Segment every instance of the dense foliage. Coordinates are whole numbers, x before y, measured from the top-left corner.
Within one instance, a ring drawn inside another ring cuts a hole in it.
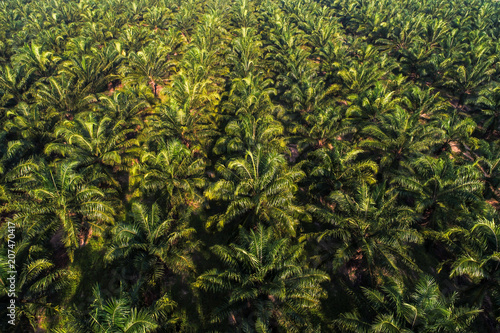
[[[500,332],[500,2],[491,0],[109,0],[1,0],[0,4],[0,332]],[[16,326],[7,323],[8,288],[8,225],[15,225],[16,279]]]

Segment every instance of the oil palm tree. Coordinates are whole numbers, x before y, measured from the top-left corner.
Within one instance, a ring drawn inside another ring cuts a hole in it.
[[[479,171],[472,165],[457,166],[448,158],[435,158],[428,156],[423,156],[412,161],[406,165],[409,169],[409,174],[405,174],[395,177],[393,181],[402,195],[414,200],[415,209],[421,216],[421,223],[426,226],[429,222],[429,227],[435,230],[444,230],[458,216],[462,213],[480,208],[482,204],[482,192],[484,187]]]
[[[171,140],[164,145],[160,146],[157,152],[146,152],[141,156],[141,160],[134,170],[134,182],[143,190],[146,197],[159,198],[162,206],[177,211],[190,207],[194,208],[199,207],[202,201],[202,196],[201,191],[206,186],[205,171],[205,163],[203,159],[195,156],[193,152],[184,145],[179,140]]]
[[[364,298],[375,315],[363,316],[356,312],[344,313],[336,322],[341,331],[350,332],[446,332],[466,331],[472,328],[473,321],[481,311],[476,308],[457,305],[457,293],[447,297],[441,292],[437,283],[434,279],[428,276],[422,276],[412,290],[396,280],[388,278],[380,290],[363,288]]]
[[[13,67],[7,66],[2,66],[0,69],[0,88],[3,92],[2,97],[0,101],[2,104],[6,103],[12,98],[16,104],[28,98],[25,94],[28,90],[30,85],[29,84],[32,69],[26,66],[17,66]]]
[[[232,45],[232,51],[228,56],[228,61],[233,67],[231,74],[236,77],[243,78],[247,77],[251,73],[255,73],[261,66],[258,61],[263,58],[261,49],[262,43],[259,39],[255,29],[247,27],[240,30],[240,36],[235,38],[234,39]],[[242,3],[247,3],[249,1],[243,0]]]
[[[140,309],[133,307],[129,296],[124,294],[117,298],[113,297],[107,300],[103,299],[99,286],[93,288],[94,301],[90,306],[90,310],[86,318],[82,321],[75,318],[70,324],[69,328],[73,331],[76,327],[77,332],[108,333],[114,332],[133,333],[144,333],[155,332],[158,327],[158,322],[154,319],[154,315],[152,310],[144,308]],[[63,330],[61,333],[67,331]]]
[[[256,24],[256,18],[251,3],[247,0],[237,0],[237,6],[234,6],[233,13],[233,20],[236,26],[240,26],[243,29],[247,29],[247,28]]]
[[[21,101],[15,108],[11,108],[6,114],[7,118],[4,124],[4,128],[11,138],[8,143],[7,159],[14,161],[20,161],[30,157],[38,152],[43,150],[47,144],[54,140],[53,134],[54,126],[58,118],[56,113],[45,109],[36,104],[28,104]]]
[[[446,148],[450,147],[454,154],[457,147],[459,149],[459,153],[463,153],[477,146],[477,139],[472,136],[473,131],[477,128],[477,125],[471,117],[462,117],[457,113],[455,112],[451,114],[443,114],[437,117],[433,122],[435,126],[442,129],[445,135],[444,138],[443,147]]]
[[[464,105],[468,95],[472,94],[483,83],[488,82],[490,75],[494,73],[494,69],[492,67],[493,59],[488,59],[480,58],[476,60],[469,57],[465,57],[463,65],[455,66],[451,68],[446,72],[444,74],[446,78],[445,79],[444,85],[455,91],[458,95],[460,105]]]
[[[361,136],[370,138],[360,141],[359,146],[367,150],[375,156],[380,157],[380,166],[387,172],[394,172],[399,169],[400,163],[409,161],[429,151],[435,146],[442,142],[444,133],[438,129],[429,124],[424,126],[420,122],[420,114],[417,113],[411,114],[400,108],[390,113],[380,116],[380,123],[376,125],[368,125],[361,130]]]
[[[295,194],[298,188],[297,182],[304,177],[304,173],[297,166],[289,167],[283,155],[276,152],[267,152],[259,145],[255,150],[247,152],[243,158],[235,158],[229,161],[227,165],[217,164],[216,169],[220,177],[218,181],[210,185],[205,192],[206,198],[212,201],[219,201],[225,204],[225,212],[210,217],[207,223],[207,227],[217,224],[218,228],[221,229],[230,223],[237,223],[247,228],[253,227],[260,222],[272,225],[279,234],[286,234],[295,235],[300,217],[304,214],[303,208],[296,203]]]
[[[191,41],[191,36],[196,25],[197,21],[197,16],[199,13],[196,9],[196,2],[191,0],[181,7],[174,15],[173,25],[179,30],[180,30],[183,37],[188,43]]]
[[[450,278],[461,276],[466,276],[470,279],[462,287],[465,295],[474,305],[484,308],[491,306],[495,307],[500,301],[500,292],[497,287],[500,280],[499,268],[500,266],[500,228],[494,219],[481,218],[465,228],[455,228],[448,231],[445,235],[446,239],[450,240],[457,245],[460,253],[452,263],[450,268]],[[498,319],[500,315],[499,311],[492,310],[493,312],[485,315],[491,317],[493,323],[496,319],[496,328],[500,326]],[[492,214],[496,215],[496,211]]]
[[[398,205],[397,195],[394,191],[386,189],[385,183],[371,187],[365,183],[361,183],[354,194],[349,195],[340,191],[332,192],[325,200],[330,204],[325,208],[313,208],[312,213],[315,219],[325,225],[325,230],[320,232],[307,235],[307,237],[315,236],[318,242],[326,242],[327,253],[321,255],[327,257],[323,259],[333,262],[333,267],[340,270],[353,282],[357,283],[362,282],[374,285],[381,281],[377,280],[384,274],[396,274],[404,269],[418,270],[412,258],[408,253],[410,244],[415,244],[421,242],[422,238],[417,232],[411,229],[414,218],[414,214],[409,207]]]
[[[126,166],[132,162],[134,146],[137,146],[137,140],[132,138],[128,138],[129,133],[131,133],[133,129],[124,129],[121,122],[114,123],[111,118],[91,112],[89,113],[80,113],[73,121],[67,120],[61,123],[55,130],[55,135],[60,138],[58,142],[54,142],[47,145],[44,152],[49,155],[54,153],[66,158],[75,163],[75,167],[79,169],[83,176],[90,180],[95,181],[100,180],[114,186],[119,190],[123,190],[124,184],[118,183],[116,171],[126,171]]]
[[[114,45],[110,45],[102,49],[91,48],[90,53],[79,56],[73,56],[68,60],[62,63],[61,73],[66,73],[75,78],[75,84],[78,90],[84,93],[96,93],[104,91],[107,86],[107,84],[118,77],[116,71],[123,57]]]
[[[78,58],[82,58],[86,55],[91,55],[95,51],[97,51],[95,45],[95,41],[93,41],[91,37],[79,36],[70,39],[67,43],[65,49],[65,54],[64,52],[66,58],[71,58],[73,57]]]
[[[135,201],[125,223],[117,225],[112,232],[113,241],[106,254],[105,259],[110,262],[121,263],[127,262],[126,268],[131,276],[136,276],[139,283],[148,286],[161,285],[170,271],[176,274],[187,275],[194,272],[195,268],[191,255],[198,243],[194,238],[196,231],[188,225],[189,214],[185,214],[183,218],[176,220],[171,217],[156,203],[148,207]]]
[[[174,100],[168,102],[160,105],[150,117],[145,121],[150,125],[146,130],[147,135],[146,140],[148,144],[152,148],[174,139],[179,140],[189,148],[201,153],[205,150],[203,148],[208,146],[212,137],[216,135],[217,131],[213,123],[213,119],[205,113],[200,112],[196,109],[192,109],[187,105],[183,105]]]
[[[344,137],[355,132],[356,128],[348,124],[345,120],[345,108],[340,107],[323,107],[315,109],[314,111],[306,114],[298,121],[290,126],[289,131],[293,134],[292,138],[296,140],[300,153],[305,155],[312,150],[335,145],[336,141],[340,140]]]
[[[149,25],[152,27],[160,29],[164,29],[167,25],[168,21],[171,20],[171,12],[168,8],[162,7],[154,7],[149,9],[148,9],[146,14],[144,14],[144,21]]]
[[[33,42],[29,45],[26,45],[20,49],[18,53],[15,56],[16,61],[19,65],[23,65],[32,70],[33,74],[39,79],[44,77],[48,77],[52,75],[55,69],[57,64],[61,59],[52,52],[44,49],[43,45],[38,45]]]
[[[492,196],[500,201],[500,142],[497,141],[493,142],[488,142],[483,140],[479,142],[479,147],[475,154],[477,158],[477,166],[483,174],[486,185],[489,191],[484,193],[485,197]]]
[[[309,53],[299,48],[289,51],[286,55],[285,63],[283,72],[277,76],[277,80],[276,85],[284,103],[291,108],[291,112],[309,112],[322,105],[325,99],[331,91],[326,89],[322,80],[318,78],[315,70],[307,60]],[[332,91],[338,87],[332,86]]]
[[[305,181],[309,186],[309,194],[321,201],[331,193],[340,190],[350,193],[357,188],[358,185],[363,183],[372,184],[376,183],[375,175],[378,170],[378,166],[374,161],[359,158],[364,151],[360,149],[354,149],[342,143],[333,143],[331,147],[324,147],[316,150],[308,155],[304,170],[308,176]]]
[[[12,190],[23,193],[21,198],[11,204],[11,208],[14,213],[13,221],[19,225],[25,238],[34,241],[46,241],[59,232],[61,236],[61,242],[72,262],[74,257],[74,252],[80,245],[85,243],[92,231],[97,235],[104,225],[114,222],[114,211],[112,206],[105,198],[104,192],[93,186],[87,185],[81,175],[75,172],[77,162],[69,163],[60,163],[53,165],[47,165],[40,161],[28,160],[21,163],[9,172],[6,176]]]
[[[148,100],[147,96],[142,96],[139,91],[135,91],[131,89],[130,90],[116,91],[110,96],[99,96],[99,104],[96,111],[103,115],[105,117],[109,117],[116,123],[120,124],[125,129],[131,129],[136,131],[143,127],[144,127],[143,120],[147,114],[147,110],[151,105]]]
[[[24,240],[18,240],[16,248],[16,257],[18,265],[14,270],[17,271],[16,278],[16,286],[15,290],[16,296],[16,332],[40,329],[43,316],[51,316],[57,314],[57,308],[58,298],[61,299],[67,289],[71,284],[74,278],[72,272],[68,269],[57,267],[55,263],[51,260],[48,251],[42,246],[34,244],[30,244],[30,240],[22,239]],[[9,291],[7,287],[8,283],[7,277],[12,276],[8,272],[13,270],[7,267],[1,270],[1,276],[2,284],[6,285],[0,292],[1,298],[6,298]],[[4,263],[8,262],[6,253],[1,255]],[[6,330],[11,330],[13,326],[9,325],[11,328],[3,327]]]
[[[132,51],[128,56],[127,66],[123,67],[123,76],[127,80],[143,84],[150,85],[155,96],[158,96],[159,91],[157,86],[162,86],[167,78],[172,74],[176,64],[169,58],[170,48],[160,43],[151,43],[136,53]]]
[[[369,89],[358,95],[351,95],[354,99],[352,105],[350,105],[346,112],[347,119],[357,128],[362,128],[373,123],[378,123],[382,115],[401,108],[400,103],[401,99],[395,96],[395,91],[391,91],[387,86],[379,82],[376,82],[373,88]]]
[[[500,86],[493,86],[481,90],[477,99],[475,102],[480,109],[481,114],[480,118],[482,121],[482,126],[485,130],[490,131],[494,133],[500,131],[500,110],[500,90]]]
[[[62,53],[65,47],[66,42],[69,37],[67,29],[56,27],[58,28],[53,28],[43,31],[40,35],[40,44],[45,45],[50,49],[54,50],[56,54]]]
[[[75,114],[86,109],[92,102],[96,101],[95,95],[91,92],[87,90],[80,90],[78,86],[75,85],[75,77],[63,72],[61,75],[56,76],[52,76],[47,79],[47,83],[38,83],[34,94],[36,99],[42,106],[46,107],[51,111],[57,111],[62,117],[71,118]]]
[[[408,112],[413,113],[418,113],[423,119],[431,118],[432,116],[436,116],[447,109],[447,103],[440,94],[432,88],[423,89],[417,86],[409,86],[403,93],[404,97],[402,98],[403,106]]]
[[[320,284],[329,280],[328,276],[320,270],[308,268],[303,259],[303,247],[292,243],[288,238],[275,238],[273,228],[264,228],[260,223],[255,229],[248,232],[241,228],[238,241],[227,246],[219,245],[212,246],[211,250],[222,263],[222,269],[212,269],[199,276],[195,284],[196,287],[210,294],[220,295],[225,298],[223,305],[211,312],[211,321],[216,322],[230,321],[229,331],[270,332],[278,329],[290,332],[297,332],[308,327],[320,304],[320,299],[325,296]]]
[[[345,88],[348,93],[347,95],[354,94],[359,94],[371,88],[379,81],[382,76],[386,75],[388,71],[379,69],[379,66],[375,65],[371,62],[365,62],[361,63],[355,62],[347,69],[343,69],[337,73],[342,79],[344,83]]]
[[[272,87],[273,81],[265,78],[262,72],[257,72],[257,74],[250,73],[249,75],[243,78],[237,78],[233,79],[231,89],[228,94],[227,99],[223,105],[223,110],[227,113],[231,115],[243,113],[247,113],[259,116],[270,113],[274,115],[279,108],[272,103],[271,96],[277,94],[276,89]]]
[[[205,59],[196,59],[198,56],[205,57],[201,55],[205,52],[195,52],[194,59],[196,62],[190,66],[194,67],[180,72],[173,78],[172,87],[172,98],[184,109],[192,113],[199,113],[203,111],[213,111],[213,109],[218,103],[221,97],[219,93],[220,89],[215,84],[216,78],[212,75],[210,70],[202,63],[198,62]]]
[[[230,6],[223,2],[215,2],[207,12],[201,17],[195,33],[193,34],[192,43],[205,50],[213,51],[214,55],[226,46],[226,39],[228,35],[226,28],[226,20],[225,12],[229,10]]]
[[[119,42],[122,46],[124,50],[128,52],[132,52],[136,53],[145,47],[148,41],[151,36],[151,32],[148,28],[140,26],[133,26],[122,30],[119,37]]]
[[[306,34],[309,45],[312,47],[312,54],[318,54],[318,50],[320,50],[326,46],[331,40],[339,36],[338,31],[337,33],[338,27],[334,19],[328,17],[325,12],[325,16],[312,16],[307,18],[302,26]]]
[[[337,81],[338,77],[338,71],[348,66],[346,63],[349,59],[347,55],[347,46],[340,40],[337,41],[329,41],[321,48],[317,52],[321,61],[320,66],[320,70],[326,81],[332,83]]]
[[[225,136],[221,136],[214,146],[214,152],[217,154],[225,154],[225,158],[237,154],[241,155],[246,151],[254,149],[260,145],[265,151],[272,151],[285,152],[286,142],[283,135],[284,131],[283,125],[272,117],[270,114],[261,118],[256,118],[250,114],[239,114],[236,118],[228,123],[225,129]]]

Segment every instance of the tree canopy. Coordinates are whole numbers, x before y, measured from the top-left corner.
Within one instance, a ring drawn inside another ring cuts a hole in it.
[[[129,332],[463,332],[500,333],[500,1],[490,0],[6,0],[0,2],[0,318],[0,332]],[[12,300],[16,306],[14,326],[6,320]],[[16,296],[12,297],[12,273]]]

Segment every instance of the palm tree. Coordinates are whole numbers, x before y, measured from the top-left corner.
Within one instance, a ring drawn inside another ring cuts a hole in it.
[[[439,46],[441,40],[448,34],[450,29],[446,21],[442,19],[438,19],[430,21],[423,21],[423,28],[424,32],[422,36],[424,41],[426,42],[426,47],[429,49],[434,47]]]
[[[185,56],[186,61],[191,60],[189,63],[183,63],[183,70],[178,73],[174,78],[172,84],[172,90],[173,99],[185,109],[191,112],[202,112],[206,108],[209,112],[217,105],[221,97],[219,93],[221,90],[216,84],[222,84],[221,80],[213,75],[215,70],[213,62],[217,60],[214,52],[210,52],[196,48],[192,48]]]
[[[99,96],[99,104],[96,111],[98,111],[104,117],[109,117],[116,123],[121,125],[126,130],[131,129],[135,132],[144,127],[143,122],[143,118],[145,118],[147,109],[151,106],[148,100],[147,96],[142,96],[139,91],[131,89],[128,90],[116,91],[110,96]]]
[[[473,321],[479,314],[480,310],[463,306],[457,306],[457,293],[447,297],[439,290],[439,286],[433,278],[426,276],[422,276],[417,283],[412,291],[408,290],[403,284],[394,279],[388,278],[380,290],[363,288],[364,300],[369,306],[375,315],[363,316],[357,312],[343,313],[336,323],[342,331],[349,332],[444,332],[469,331],[472,327]]]
[[[170,25],[168,29],[162,32],[161,36],[158,36],[162,43],[171,49],[173,53],[173,58],[176,59],[182,51],[184,46],[184,41],[181,32],[171,25]],[[174,54],[177,53],[177,56]]]
[[[325,89],[324,82],[318,78],[315,70],[307,60],[309,53],[299,48],[288,52],[285,57],[283,66],[283,71],[277,77],[277,86],[282,97],[284,103],[291,108],[291,112],[296,112],[307,113],[324,104],[324,101],[331,91],[337,90],[337,86],[331,86],[331,90]]]
[[[162,284],[168,272],[185,275],[194,272],[195,268],[191,256],[198,243],[194,238],[196,231],[188,226],[189,214],[185,214],[181,219],[175,220],[162,211],[159,205],[155,203],[149,207],[135,201],[132,206],[128,220],[124,223],[118,225],[112,230],[113,242],[106,253],[105,260],[124,263],[130,275],[137,277],[139,283],[151,286]]]
[[[18,265],[15,270],[17,271],[16,278],[16,325],[18,328],[15,332],[22,332],[41,329],[42,317],[56,315],[58,299],[62,299],[65,291],[71,283],[74,278],[72,272],[67,269],[58,267],[49,258],[47,249],[35,244],[30,244],[32,240],[24,239],[17,242],[16,251],[16,257]],[[12,271],[8,266],[1,269],[1,274],[2,288],[0,292],[0,297],[7,297],[9,280],[5,280],[12,275],[7,272]],[[2,262],[8,262],[6,253],[1,253]],[[2,328],[10,331],[12,327],[8,329],[6,326]]]
[[[411,78],[418,82],[433,78],[435,76],[433,72],[436,69],[432,62],[433,50],[425,47],[424,41],[419,38],[416,39],[405,48],[399,50],[401,56],[400,60],[403,71],[409,74]]]
[[[20,65],[32,70],[34,75],[38,78],[48,77],[52,75],[60,58],[54,55],[54,53],[43,49],[43,45],[38,45],[33,42],[29,45],[26,45],[19,50],[15,57],[16,62]]]
[[[268,50],[275,66],[274,71],[283,73],[287,66],[287,62],[289,59],[288,55],[291,53],[295,56],[294,62],[301,67],[307,66],[303,60],[307,52],[301,49],[299,51],[299,45],[302,45],[303,38],[303,34],[297,27],[295,23],[287,22],[284,14],[278,12],[274,13],[270,12],[273,16],[269,23],[273,26],[270,30],[269,37],[270,45],[268,46]]]
[[[24,237],[35,242],[39,240],[47,240],[57,234],[61,233],[61,241],[67,252],[68,257],[73,261],[75,250],[87,241],[92,232],[98,234],[104,223],[112,223],[114,211],[110,203],[106,201],[104,192],[93,186],[87,185],[84,181],[83,177],[75,172],[76,163],[60,163],[49,166],[40,161],[28,160],[18,165],[5,176],[10,183],[10,188],[14,191],[23,193],[21,197],[9,205],[14,213],[13,220],[22,228]]]
[[[113,123],[112,119],[106,116],[101,116],[95,113],[79,113],[74,121],[67,120],[61,123],[55,130],[55,135],[60,138],[59,142],[50,143],[45,149],[45,153],[49,155],[55,153],[67,158],[67,160],[74,162],[75,167],[79,169],[83,176],[92,181],[96,181],[100,180],[108,183],[120,190],[124,190],[123,185],[118,182],[116,172],[119,171],[126,171],[126,166],[132,162],[134,146],[138,144],[136,139],[127,137],[134,130],[130,129],[124,129],[121,122]]]
[[[479,148],[474,154],[477,158],[477,166],[483,174],[488,189],[490,190],[484,194],[486,198],[491,195],[498,200],[500,200],[500,142],[489,142],[482,140],[479,143]]]
[[[54,28],[47,30],[43,30],[40,35],[40,40],[43,41],[41,44],[46,45],[49,49],[54,50],[55,53],[58,54],[62,53],[65,47],[66,42],[68,38],[68,33],[67,29],[56,27],[58,28]]]
[[[475,92],[478,87],[485,82],[487,82],[490,75],[494,73],[494,69],[492,67],[493,59],[484,59],[480,57],[476,60],[467,57],[464,59],[465,64],[450,68],[451,69],[444,73],[445,79],[444,85],[457,93],[459,98],[459,105],[463,106],[466,101],[467,96]]]
[[[332,17],[328,17],[326,13],[321,13],[326,15],[324,16],[314,16],[312,15],[306,19],[302,27],[305,31],[307,40],[309,44],[312,48],[312,55],[318,54],[318,50],[320,50],[327,46],[328,43],[333,39],[338,38],[339,35],[337,31],[338,29],[338,24]]]
[[[53,140],[53,129],[58,117],[56,113],[50,110],[45,110],[36,104],[29,104],[22,102],[15,107],[9,110],[6,115],[6,120],[4,123],[4,128],[11,138],[8,143],[7,159],[13,161],[20,161],[33,155],[43,150],[47,144]]]
[[[170,100],[169,102],[161,104],[150,117],[146,120],[149,126],[146,132],[146,140],[149,146],[154,150],[157,145],[161,145],[173,139],[179,140],[189,148],[199,153],[203,153],[209,144],[211,139],[217,132],[210,116],[189,107],[189,105],[183,105],[174,100]]]
[[[412,256],[408,254],[409,245],[421,242],[421,235],[410,228],[414,218],[412,210],[408,207],[398,205],[396,192],[386,189],[384,183],[371,188],[365,183],[361,183],[353,195],[349,195],[340,191],[332,192],[326,200],[328,204],[326,208],[311,208],[314,218],[326,226],[326,230],[308,235],[306,237],[316,236],[318,242],[326,242],[328,250],[325,260],[332,260],[334,268],[341,268],[341,272],[354,282],[358,283],[368,278],[367,283],[373,285],[378,284],[377,278],[388,273],[395,274],[401,273],[403,268],[417,269]]]
[[[329,41],[321,48],[317,51],[320,59],[321,59],[320,70],[324,75],[326,82],[331,82],[333,83],[338,76],[339,69],[345,68],[347,59],[347,46],[343,44],[341,40],[336,41]]]
[[[240,27],[244,30],[251,26],[256,24],[256,18],[251,3],[247,0],[237,0],[237,6],[233,6],[233,20],[236,26]]]
[[[436,127],[440,128],[444,131],[445,137],[443,145],[444,149],[450,147],[452,152],[461,154],[466,153],[472,148],[477,146],[477,139],[471,136],[473,132],[477,127],[476,123],[469,117],[460,117],[458,113],[455,112],[451,114],[444,114],[437,117],[433,122]]]
[[[411,114],[402,109],[396,109],[394,112],[382,115],[379,124],[369,125],[362,129],[361,135],[370,138],[360,141],[359,146],[369,151],[380,159],[380,166],[386,172],[397,172],[401,163],[407,162],[429,151],[443,140],[443,132],[429,124],[424,126],[420,122],[420,114],[417,113]]]
[[[484,187],[479,171],[472,165],[455,166],[448,157],[435,158],[428,156],[422,156],[405,165],[409,170],[410,174],[395,177],[393,181],[401,195],[414,201],[415,209],[421,216],[422,226],[430,223],[429,227],[435,230],[444,230],[456,217],[465,212],[480,208],[482,204],[482,191]]]
[[[90,37],[78,36],[71,39],[67,42],[65,50],[65,54],[67,58],[82,58],[90,55],[97,50],[95,46],[95,41]]]
[[[231,115],[246,113],[258,116],[262,116],[266,114],[273,114],[279,109],[271,102],[271,96],[277,94],[277,90],[271,87],[273,81],[270,79],[265,79],[264,75],[260,72],[256,74],[251,73],[247,76],[243,78],[237,78],[233,79],[231,89],[228,95],[227,100],[223,105],[223,110],[227,113]]]
[[[236,154],[241,155],[246,151],[255,149],[257,146],[261,146],[265,151],[275,151],[283,153],[286,147],[286,143],[283,135],[284,129],[282,124],[269,114],[259,119],[250,114],[239,114],[236,118],[228,123],[225,129],[225,136],[221,136],[216,143],[214,147],[214,152],[219,155],[223,154],[226,159]]]
[[[340,140],[344,137],[355,132],[355,128],[349,125],[345,120],[345,110],[341,107],[326,107],[316,109],[312,112],[303,115],[302,119],[292,124],[290,131],[298,141],[298,147],[301,154],[305,155],[311,150],[334,146],[336,142]]]
[[[125,10],[130,21],[141,21],[143,20],[143,16],[146,12],[146,1],[140,0],[138,1],[130,2],[124,4],[125,8]]]
[[[227,165],[217,164],[216,169],[221,178],[216,182],[210,185],[204,194],[211,201],[220,201],[226,204],[225,212],[210,217],[207,223],[207,227],[211,227],[215,222],[220,230],[229,223],[237,222],[247,228],[253,227],[260,222],[272,225],[279,234],[286,234],[295,235],[300,217],[304,215],[304,210],[295,202],[295,194],[297,190],[297,182],[306,175],[297,166],[289,167],[283,155],[276,152],[266,152],[262,147],[258,146],[255,150],[247,152],[243,158],[236,158],[229,161]]]
[[[445,101],[441,96],[439,92],[437,92],[432,88],[422,89],[417,86],[408,86],[408,89],[405,90],[403,99],[402,99],[404,107],[408,112],[413,113],[418,113],[423,119],[427,119],[437,115],[441,111],[445,111],[447,107],[447,103]]]
[[[262,43],[259,39],[255,29],[251,28],[243,28],[239,31],[240,37],[233,38],[232,47],[232,51],[228,56],[228,61],[232,66],[231,76],[242,78],[248,77],[251,73],[255,74],[261,67],[258,60],[262,59],[261,49]],[[241,3],[248,3],[248,0],[242,0]]]
[[[387,38],[380,38],[375,42],[385,45],[384,50],[386,48],[394,53],[399,58],[403,52],[413,44],[422,41],[418,36],[422,34],[423,28],[423,21],[425,21],[425,15],[420,14],[407,18],[402,15],[398,15],[397,19],[401,20],[403,21],[401,25],[395,25],[388,33]]]
[[[288,238],[274,238],[274,228],[265,228],[259,224],[256,229],[248,232],[241,228],[237,244],[232,242],[229,246],[216,245],[211,248],[212,252],[222,261],[223,269],[214,269],[206,272],[198,277],[194,286],[211,294],[220,294],[226,298],[223,305],[211,312],[211,321],[216,322],[230,321],[229,331],[247,331],[270,332],[278,329],[290,332],[297,332],[307,327],[320,305],[320,299],[326,295],[319,284],[329,280],[328,276],[320,270],[308,268],[302,260],[303,246],[292,244]]]
[[[337,73],[342,79],[346,89],[348,93],[347,96],[351,94],[356,95],[368,90],[376,84],[380,79],[380,78],[388,73],[388,70],[381,70],[379,66],[375,65],[371,62],[354,62],[350,68],[341,70]]]
[[[174,20],[173,25],[179,30],[180,30],[183,37],[188,43],[191,41],[191,35],[196,25],[198,12],[195,8],[198,8],[196,2],[192,0],[185,2],[181,7],[174,16]]]
[[[210,6],[211,8],[201,17],[195,33],[194,34],[191,43],[204,50],[214,52],[214,55],[226,47],[226,42],[228,35],[225,22],[226,18],[225,12],[231,7],[223,2],[218,2],[218,4],[214,4]]]
[[[127,80],[136,82],[140,84],[150,85],[155,96],[158,97],[158,87],[163,85],[165,81],[172,73],[175,67],[175,62],[169,59],[170,48],[160,43],[150,43],[140,51],[136,53],[132,51],[128,56],[128,60],[127,64],[123,69],[123,77]]]
[[[480,118],[482,121],[482,126],[484,130],[489,131],[493,133],[500,131],[500,86],[495,86],[491,87],[487,87],[479,92],[479,96],[475,102],[480,109],[481,114]]]
[[[123,294],[118,298],[111,298],[105,301],[102,297],[99,285],[93,288],[94,301],[90,307],[90,311],[83,322],[77,320],[73,320],[69,328],[73,331],[76,327],[77,332],[108,333],[114,332],[133,333],[142,333],[155,332],[158,326],[157,322],[154,318],[153,312],[145,308],[139,310],[131,305],[130,296]]]
[[[83,93],[95,93],[104,91],[108,83],[117,78],[116,70],[123,58],[121,54],[114,45],[110,45],[102,49],[91,48],[90,53],[84,54],[80,56],[73,56],[68,60],[62,63],[60,73],[66,73],[75,78],[77,89]]]
[[[1,33],[0,50],[0,65],[8,63],[14,51],[11,48],[13,41],[11,37],[6,31],[8,29],[7,26],[13,23],[14,25],[20,22],[15,19],[16,14],[9,10],[5,4],[1,9],[1,24],[3,32]]]
[[[365,183],[370,184],[376,183],[375,175],[378,170],[378,165],[374,162],[370,160],[364,160],[359,157],[364,151],[360,149],[352,149],[345,144],[340,143],[333,143],[331,147],[324,147],[314,151],[308,157],[305,166],[305,171],[308,176],[305,181],[309,186],[309,193],[315,198],[322,200],[332,192],[340,190],[352,194],[359,184]]]
[[[461,288],[464,294],[471,303],[484,309],[491,307],[494,309],[500,300],[500,293],[496,287],[500,281],[500,227],[496,222],[496,218],[497,212],[492,209],[489,211],[491,217],[483,217],[462,228],[458,227],[450,229],[443,235],[445,240],[452,244],[459,254],[451,263],[450,271],[450,278],[465,276],[469,278],[461,283]],[[500,324],[498,320],[500,314],[498,309],[484,315],[493,323],[496,316],[496,323],[492,325],[498,328]]]
[[[64,116],[67,118],[71,118],[75,114],[85,109],[93,102],[97,100],[93,93],[88,90],[79,90],[80,87],[75,85],[75,77],[63,72],[61,75],[56,76],[52,76],[47,79],[48,83],[39,83],[34,93],[37,100],[42,106],[47,107],[51,111],[58,112],[61,116],[61,120]]]
[[[16,104],[26,99],[27,96],[24,94],[28,91],[30,78],[31,74],[31,70],[26,66],[17,66],[13,67],[7,66],[2,66],[0,69],[0,88],[3,92],[2,97],[0,101],[3,105],[6,103],[12,98]]]
[[[155,5],[155,7],[148,9],[146,14],[144,14],[144,19],[147,24],[156,29],[164,29],[167,25],[168,21],[171,20],[171,12],[168,8],[160,7],[156,7]]]
[[[148,41],[151,37],[151,33],[150,29],[141,26],[137,27],[138,26],[133,26],[122,30],[119,37],[119,42],[123,48],[126,52],[135,53],[135,54],[145,47]]]
[[[172,140],[160,146],[157,152],[145,152],[141,157],[140,163],[134,171],[134,182],[139,185],[144,192],[145,196],[154,199],[158,198],[163,206],[180,213],[187,207],[198,208],[202,201],[200,190],[204,188],[206,184],[205,175],[205,163],[203,159],[198,157],[178,140]]]
[[[359,95],[352,95],[354,100],[351,106],[347,109],[346,116],[349,122],[350,122],[357,128],[362,128],[368,125],[379,122],[382,115],[401,108],[399,104],[400,98],[395,96],[395,91],[389,90],[387,86],[379,82],[377,82],[373,88],[365,91]]]

